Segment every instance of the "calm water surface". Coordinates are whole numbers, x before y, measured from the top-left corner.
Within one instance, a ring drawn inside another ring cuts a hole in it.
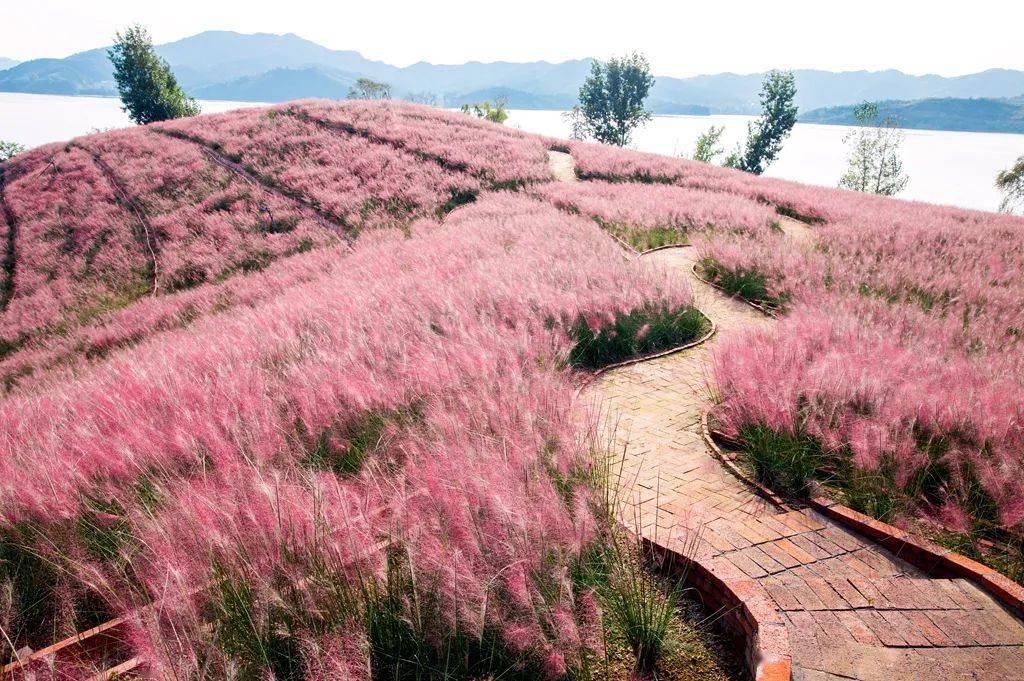
[[[992,184],[998,171],[1010,166],[1024,151],[1024,135],[907,130],[902,159],[911,180],[901,197],[989,210],[997,208],[1001,196]],[[0,139],[16,141],[29,147],[66,139],[89,132],[132,125],[115,98],[54,96],[0,92]],[[842,140],[849,127],[798,124],[767,175],[834,187],[844,171],[847,149]],[[713,124],[726,127],[724,141],[728,149],[742,139],[751,116],[658,116],[635,134],[633,148],[668,155],[691,154],[697,136]],[[527,131],[562,137],[569,133],[559,111],[512,110],[507,124]],[[223,111],[255,105],[237,102],[201,101],[204,113]]]
[[[119,100],[115,98],[82,96],[57,96],[0,92],[0,139],[16,142],[31,147],[51,142],[66,140],[76,136],[100,130],[127,127],[133,125],[127,115],[121,111]],[[256,105],[249,103],[214,101],[199,101],[204,113],[219,112]]]

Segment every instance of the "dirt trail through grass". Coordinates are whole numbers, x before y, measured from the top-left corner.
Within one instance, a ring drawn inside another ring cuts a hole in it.
[[[572,157],[569,153],[554,151],[549,151],[548,156],[549,166],[556,180],[564,182],[578,182]]]
[[[715,345],[739,332],[775,323],[738,300],[731,299],[693,277],[694,249],[682,247],[650,253],[644,260],[691,280],[696,305],[718,324],[718,335],[702,345],[676,354],[609,371],[588,386],[583,396],[603,413],[609,439],[625,457],[620,481],[629,511],[623,521],[656,543],[681,550],[688,543],[688,533],[701,532],[694,558],[717,574],[754,579],[785,624],[789,635],[794,678],[812,680],[842,678],[887,681],[918,679],[1024,679],[1024,625],[998,603],[965,579],[934,579],[892,553],[810,509],[774,505],[728,472],[710,452],[701,435],[701,416],[710,403],[707,377]],[[814,242],[811,228],[784,217],[779,221],[785,233],[804,247]],[[569,159],[552,152],[551,169],[556,178],[576,178]]]

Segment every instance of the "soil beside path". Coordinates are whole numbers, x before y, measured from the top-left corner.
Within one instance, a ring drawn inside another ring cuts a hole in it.
[[[683,247],[650,253],[643,259],[691,281],[696,306],[718,324],[718,334],[708,342],[686,351],[609,371],[587,386],[583,397],[604,413],[610,439],[625,456],[621,479],[631,509],[624,520],[651,541],[676,549],[686,546],[688,532],[699,529],[701,535],[694,556],[699,563],[726,567],[758,582],[766,591],[788,629],[795,680],[845,679],[884,681],[928,679],[1024,679],[1024,625],[998,603],[967,580],[933,578],[868,539],[850,531],[810,509],[775,506],[720,466],[701,436],[701,416],[710,403],[707,377],[712,353],[719,342],[745,330],[775,323],[750,307],[697,280],[690,271],[696,259],[692,248]],[[783,218],[783,230],[801,245],[813,240],[808,227]],[[576,177],[570,162],[553,153],[552,170],[556,177]]]

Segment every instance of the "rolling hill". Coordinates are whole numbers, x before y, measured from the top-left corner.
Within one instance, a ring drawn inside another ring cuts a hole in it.
[[[996,680],[1021,663],[1024,626],[997,602],[1020,591],[993,571],[927,574],[939,557],[964,569],[966,558],[915,541],[915,527],[946,528],[961,546],[1001,546],[1024,529],[1024,469],[1023,219],[787,182],[679,158],[537,136],[450,111],[400,102],[308,100],[102,132],[32,149],[0,164],[0,579],[5,595],[2,663],[18,667],[10,678],[273,678],[331,679],[454,678],[627,679],[634,655],[615,621],[606,589],[635,589],[643,553],[616,554],[609,545],[622,529],[685,551],[687,563],[717,577],[693,581],[700,596],[756,594],[751,606],[776,617],[771,635],[804,656],[845,622],[810,636],[826,597],[865,631],[926,641],[943,627],[963,645],[927,647],[927,663],[946,675],[980,671],[965,651],[990,653],[1003,665],[975,675]],[[768,504],[709,452],[713,428],[737,447],[732,457],[762,483],[830,512]],[[926,677],[883,640],[843,635],[820,667],[849,669],[850,651],[910,669],[901,679]],[[843,503],[900,525],[860,534],[836,524]],[[663,537],[662,512],[694,531],[684,545]],[[608,500],[620,491],[651,496],[653,511]],[[715,616],[728,635],[759,636],[748,622]],[[601,652],[608,632],[622,641],[614,658]],[[866,595],[907,616],[890,622]],[[763,665],[737,645],[737,664]],[[893,545],[923,570],[906,572]],[[812,564],[818,589],[799,582]]]

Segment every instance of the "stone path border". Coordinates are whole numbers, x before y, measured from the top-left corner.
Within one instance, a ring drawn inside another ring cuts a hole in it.
[[[953,576],[967,579],[1012,610],[1020,617],[1024,617],[1024,587],[991,568],[960,554],[935,544],[914,533],[906,531],[845,506],[837,501],[823,496],[814,496],[805,500],[809,507],[867,537],[932,576]],[[708,425],[710,410],[705,410],[702,420],[702,433],[708,447],[729,471],[763,495],[782,505],[790,505],[770,489],[753,479],[736,461],[736,457],[721,449]]]

